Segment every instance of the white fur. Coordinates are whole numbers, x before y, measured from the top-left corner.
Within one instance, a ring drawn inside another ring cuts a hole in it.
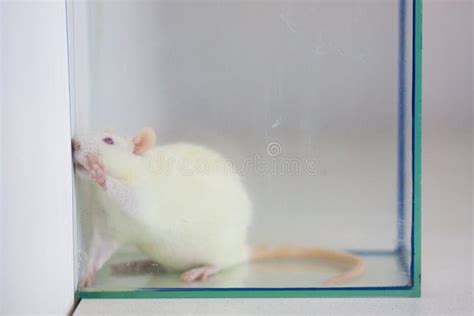
[[[81,143],[82,149],[75,153],[75,160],[84,164],[84,151],[97,154],[104,164],[106,174],[125,184],[135,195],[137,211],[134,215],[124,212],[120,204],[108,192],[92,181],[81,170],[80,186],[88,187],[89,196],[83,197],[95,201],[92,223],[94,232],[121,245],[132,244],[136,246],[167,269],[182,271],[199,266],[208,265],[221,269],[248,260],[247,231],[251,221],[251,204],[243,185],[231,164],[223,157],[217,153],[201,146],[183,143],[167,145],[153,148],[141,156],[133,154],[133,146],[129,140],[109,134],[88,135],[75,138]],[[114,146],[101,142],[104,136],[111,136],[115,142]]]

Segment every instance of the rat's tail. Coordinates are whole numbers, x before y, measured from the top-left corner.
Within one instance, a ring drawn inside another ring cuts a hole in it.
[[[256,246],[251,249],[251,261],[270,259],[296,258],[311,259],[320,259],[338,263],[350,267],[346,271],[327,280],[322,284],[327,285],[332,285],[347,282],[356,278],[363,274],[364,270],[363,260],[361,258],[346,252],[338,251],[330,249],[318,248],[312,248],[296,246],[279,246],[275,247],[263,246]]]

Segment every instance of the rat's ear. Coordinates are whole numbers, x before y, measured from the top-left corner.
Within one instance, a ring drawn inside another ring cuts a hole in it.
[[[138,132],[138,133],[133,139],[132,141],[134,146],[134,154],[140,155],[144,153],[150,149],[154,147],[156,140],[156,136],[154,130],[151,128],[147,127],[142,129]]]

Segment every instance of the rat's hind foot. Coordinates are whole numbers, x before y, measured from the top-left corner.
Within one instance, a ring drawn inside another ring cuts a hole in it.
[[[81,280],[78,287],[82,289],[91,287],[96,278],[96,272],[95,270],[91,270],[86,273],[86,274]]]
[[[87,154],[86,159],[87,157],[87,163],[86,168],[88,171],[92,179],[101,186],[101,187],[105,189],[106,187],[106,178],[105,169],[102,161],[95,155],[91,154]]]
[[[124,262],[111,265],[111,272],[114,274],[120,274],[124,275],[131,274],[142,274],[146,273],[157,274],[162,272],[162,267],[156,262],[152,260],[140,260],[142,261]]]
[[[215,274],[219,271],[219,269],[213,266],[200,266],[202,267],[197,267],[189,270],[181,274],[181,279],[187,282],[200,281],[206,280],[209,276],[211,276]]]

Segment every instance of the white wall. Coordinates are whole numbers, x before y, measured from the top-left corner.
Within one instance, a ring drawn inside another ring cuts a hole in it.
[[[74,291],[73,272],[72,226],[70,144],[70,124],[68,100],[67,56],[64,2],[20,2],[1,2],[0,9],[1,63],[3,67],[1,73],[2,102],[1,127],[2,168],[0,246],[1,251],[0,264],[1,315],[36,314],[66,314],[72,304]]]

